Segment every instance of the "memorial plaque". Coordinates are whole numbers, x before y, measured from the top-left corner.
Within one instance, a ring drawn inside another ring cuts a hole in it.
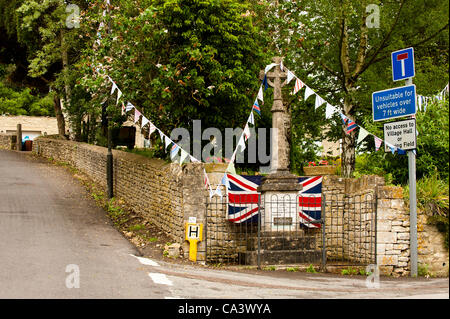
[[[265,195],[264,204],[264,217],[263,229],[267,231],[292,231],[296,229],[298,222],[298,216],[297,193],[295,192],[288,193],[272,192],[268,191]]]

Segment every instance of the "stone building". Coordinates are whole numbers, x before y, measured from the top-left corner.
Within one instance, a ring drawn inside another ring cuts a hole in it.
[[[51,135],[58,134],[58,129],[56,117],[34,116],[14,116],[0,115],[0,133],[5,134],[15,134],[17,129],[17,124],[22,124],[22,134],[23,140],[33,140],[39,136],[44,135]]]

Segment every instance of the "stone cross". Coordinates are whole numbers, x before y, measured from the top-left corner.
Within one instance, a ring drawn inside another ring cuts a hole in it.
[[[271,173],[288,173],[290,164],[290,146],[289,142],[291,123],[290,115],[283,103],[282,93],[281,88],[287,83],[282,81],[287,78],[287,73],[281,70],[280,65],[282,61],[282,57],[274,57],[272,62],[277,64],[273,69],[266,74],[268,83],[273,89],[273,104],[271,109],[272,115],[272,126],[276,133],[272,140],[272,169]],[[265,72],[263,69],[260,73],[260,80],[264,78]]]

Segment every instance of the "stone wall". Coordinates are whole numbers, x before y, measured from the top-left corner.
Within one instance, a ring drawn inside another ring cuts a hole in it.
[[[0,133],[0,149],[5,149],[10,150],[14,148],[15,148],[15,140],[13,135],[9,134],[4,134]]]
[[[418,236],[418,261],[420,266],[425,267],[428,272],[435,276],[449,276],[449,251],[445,246],[444,234],[439,231],[436,226],[430,223],[429,218],[425,213],[425,212],[418,209],[418,220],[417,224]]]
[[[322,187],[323,200],[326,202],[325,211],[327,257],[331,262],[362,263],[373,263],[375,259],[376,231],[375,227],[376,207],[376,202],[375,191],[377,186],[385,184],[383,180],[376,176],[365,176],[360,179],[347,179],[334,176],[324,176]]]
[[[181,166],[175,163],[168,164],[161,160],[148,158],[138,155],[121,151],[113,150],[114,168],[114,196],[123,199],[137,214],[154,223],[158,226],[177,243],[181,244],[185,243],[185,224],[190,217],[196,217],[198,223],[204,223],[205,207],[204,200],[206,193],[203,186],[203,165],[192,163]],[[76,142],[50,139],[40,137],[33,142],[33,152],[41,156],[70,164],[89,176],[94,181],[106,190],[106,162],[107,148]],[[205,252],[204,242],[200,242],[198,248],[198,261],[204,260]]]

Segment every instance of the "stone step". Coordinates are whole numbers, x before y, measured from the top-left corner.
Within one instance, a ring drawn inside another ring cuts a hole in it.
[[[316,238],[311,236],[303,237],[296,237],[292,236],[278,237],[273,236],[269,237],[260,237],[260,249],[267,250],[314,250],[316,246]],[[258,237],[253,237],[248,239],[247,240],[247,250],[252,251],[258,249]]]
[[[261,260],[261,265],[266,265],[299,264],[303,264],[320,263],[321,261],[322,255],[321,251],[315,250],[274,250],[270,251],[261,251]],[[248,265],[257,265],[258,251],[239,252],[239,260],[241,264]]]

